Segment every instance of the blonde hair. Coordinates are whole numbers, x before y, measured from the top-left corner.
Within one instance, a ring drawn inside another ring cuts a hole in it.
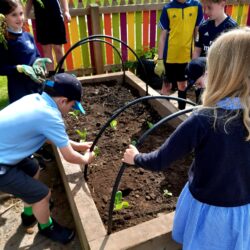
[[[207,80],[206,89],[203,96],[203,107],[216,107],[217,102],[226,97],[239,97],[243,110],[243,121],[248,133],[247,140],[250,140],[250,118],[249,114],[250,110],[250,30],[249,26],[244,28],[232,30],[223,34],[216,39],[208,51],[207,74]]]

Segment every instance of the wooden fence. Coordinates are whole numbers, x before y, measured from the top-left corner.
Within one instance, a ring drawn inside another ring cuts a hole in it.
[[[116,0],[111,1],[107,0],[99,1],[95,3],[89,1],[73,0],[69,0],[70,10],[72,18],[71,22],[66,25],[66,30],[68,43],[63,46],[65,52],[75,43],[82,39],[95,34],[103,34],[115,37],[123,41],[140,55],[145,51],[157,47],[160,30],[156,27],[163,7],[165,3],[154,0],[144,0],[143,4],[140,0],[136,0],[135,4],[130,0],[120,0],[119,4]],[[85,75],[96,73],[102,73],[108,71],[113,71],[122,64],[118,55],[110,45],[98,42],[92,42],[81,46],[73,50],[66,59],[65,68],[70,71],[77,70],[80,75]],[[250,26],[250,0],[231,1],[227,1],[226,13],[236,20],[240,26]],[[136,60],[134,56],[124,45],[106,38],[105,41],[112,43],[118,50],[121,53],[123,62]],[[32,19],[29,29],[36,38],[35,19]]]

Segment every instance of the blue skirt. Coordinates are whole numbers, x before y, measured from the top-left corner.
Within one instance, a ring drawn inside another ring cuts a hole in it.
[[[187,183],[182,191],[177,204],[172,234],[174,240],[183,245],[183,250],[250,250],[250,205],[248,204],[243,206],[233,207],[218,207],[199,202],[198,200],[194,199],[188,188],[188,184]]]

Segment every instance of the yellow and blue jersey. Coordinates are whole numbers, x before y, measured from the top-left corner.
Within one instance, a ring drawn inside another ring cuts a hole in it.
[[[199,1],[195,0],[188,0],[183,3],[174,0],[164,6],[160,19],[159,23],[159,27],[163,30],[168,30],[168,38],[166,42],[166,63],[188,63],[191,59],[191,54],[193,43],[193,35],[195,27],[199,25],[203,19],[203,14],[202,7]]]

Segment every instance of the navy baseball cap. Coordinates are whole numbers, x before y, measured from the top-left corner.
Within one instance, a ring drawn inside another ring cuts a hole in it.
[[[60,74],[56,74],[49,80],[45,81],[45,92],[47,87],[48,88],[53,91],[53,95],[56,96],[61,96],[66,97],[70,100],[74,100],[75,104],[72,108],[79,111],[84,114],[86,113],[80,102],[81,102],[82,92],[82,86],[80,81],[73,75],[65,73],[58,73]]]
[[[199,78],[205,73],[206,67],[206,57],[199,57],[197,58],[192,60],[187,66],[185,70],[186,77],[189,83],[189,85],[193,85],[197,80]]]

